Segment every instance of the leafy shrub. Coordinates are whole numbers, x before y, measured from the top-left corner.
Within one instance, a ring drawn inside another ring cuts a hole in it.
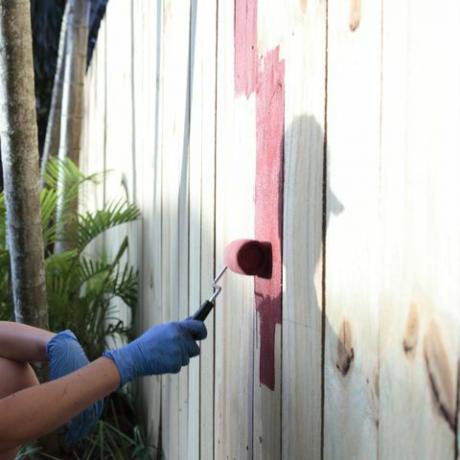
[[[110,228],[136,220],[141,214],[136,206],[125,201],[115,201],[94,212],[75,213],[73,203],[78,197],[82,185],[88,181],[97,182],[97,175],[85,175],[69,160],[61,161],[53,158],[48,164],[40,199],[44,245],[46,249],[45,264],[50,330],[56,331],[71,329],[79,339],[90,360],[98,358],[112,339],[130,340],[132,328],[117,317],[117,308],[114,303],[115,298],[121,299],[134,315],[138,296],[138,275],[136,270],[122,259],[128,248],[127,236],[122,242],[115,255],[111,259],[104,253],[89,256],[88,245]],[[145,443],[141,428],[137,421],[130,394],[119,390],[106,399],[103,415],[90,436],[69,452],[60,444],[58,453],[47,449],[38,442],[22,447],[17,459],[69,458],[86,460],[99,458],[122,459],[152,459],[151,448]],[[6,220],[5,199],[2,192],[0,198],[0,320],[12,320],[14,316],[11,290],[8,248],[6,234]],[[56,253],[53,248],[61,239],[73,242],[72,249]],[[58,211],[64,223],[60,228],[55,221]],[[66,192],[61,192],[60,181],[66,181]]]

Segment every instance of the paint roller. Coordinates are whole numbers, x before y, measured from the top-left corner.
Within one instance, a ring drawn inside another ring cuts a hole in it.
[[[192,317],[194,319],[204,321],[211,311],[215,304],[215,300],[222,290],[221,286],[217,284],[227,270],[227,268],[236,273],[251,276],[258,276],[266,279],[270,279],[272,274],[272,250],[271,243],[248,239],[240,239],[232,242],[226,246],[224,253],[224,267],[217,275],[213,283],[213,293],[210,298],[206,300]]]

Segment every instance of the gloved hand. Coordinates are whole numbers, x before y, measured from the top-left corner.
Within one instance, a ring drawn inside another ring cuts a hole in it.
[[[168,373],[177,373],[181,368],[189,363],[190,358],[198,355],[200,351],[196,341],[206,338],[207,332],[204,322],[189,319],[176,322],[165,323],[152,327],[141,336],[132,342],[118,349],[107,351],[102,355],[113,360],[117,367],[120,375],[120,387],[139,376],[154,375]]]
[[[84,351],[73,332],[69,330],[65,330],[55,335],[47,344],[46,351],[49,359],[50,371],[50,381],[64,376],[89,364],[89,361]],[[68,430],[65,439],[67,443],[73,444],[85,437],[94,426],[102,413],[103,407],[103,401],[98,401],[75,417],[67,424]]]

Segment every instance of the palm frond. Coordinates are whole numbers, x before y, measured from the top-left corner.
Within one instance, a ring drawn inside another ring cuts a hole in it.
[[[121,298],[125,304],[132,308],[136,306],[138,295],[137,297],[138,287],[138,274],[136,270],[131,266],[125,265],[122,270],[117,270],[116,274],[114,278],[113,288],[113,292],[114,296]]]
[[[78,235],[77,242],[79,251],[81,251],[95,238],[107,230],[118,225],[136,220],[139,216],[140,212],[136,205],[127,202],[123,200],[119,200],[112,203],[103,209],[96,211],[96,213],[87,212],[79,216],[77,229]]]
[[[88,257],[84,256],[80,256],[79,272],[80,284],[83,285],[94,278],[104,274],[107,275],[110,270],[110,264],[108,264],[102,260],[94,260]]]
[[[89,182],[98,183],[100,176],[104,173],[97,173],[89,175],[83,174],[73,161],[67,158],[63,160],[57,158],[53,158],[48,161],[43,181],[46,188],[57,190],[60,188],[60,184],[64,181],[72,190],[74,193],[76,187],[78,193],[78,187],[85,182]]]
[[[41,216],[44,244],[45,248],[49,244],[54,242],[55,239],[56,227],[53,221],[55,217],[56,213],[58,197],[56,190],[52,189],[43,188],[40,194]]]

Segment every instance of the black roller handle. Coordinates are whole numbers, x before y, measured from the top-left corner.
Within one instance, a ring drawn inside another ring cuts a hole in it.
[[[213,308],[215,304],[216,303],[209,301],[211,300],[206,300],[192,317],[192,319],[197,320],[204,322],[207,317]]]

